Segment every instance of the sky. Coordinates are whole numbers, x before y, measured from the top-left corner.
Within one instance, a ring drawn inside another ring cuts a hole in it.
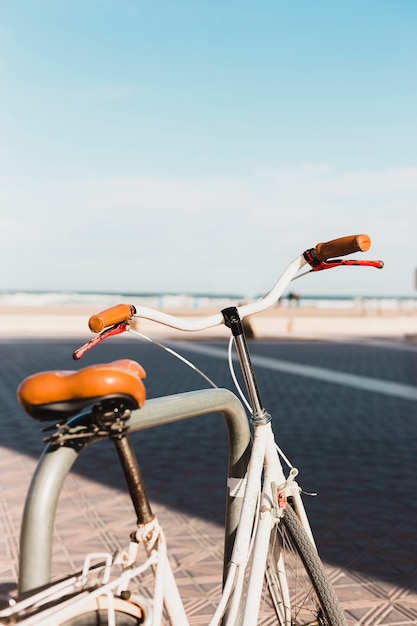
[[[255,295],[268,291],[291,260],[320,241],[357,233],[368,233],[373,241],[370,251],[359,256],[385,260],[384,270],[343,268],[311,275],[293,285],[296,292],[309,295],[416,296],[417,232],[417,1],[408,0],[4,0],[0,1],[0,253],[0,290],[57,290],[127,292],[186,292]]]

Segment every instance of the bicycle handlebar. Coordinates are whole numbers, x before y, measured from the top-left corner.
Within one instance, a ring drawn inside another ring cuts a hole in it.
[[[242,319],[267,309],[276,303],[285,289],[301,268],[307,263],[314,265],[336,256],[345,255],[358,251],[367,251],[370,247],[371,241],[368,235],[361,234],[339,238],[328,242],[318,244],[312,249],[299,256],[289,265],[271,291],[259,300],[239,307],[239,313]],[[222,312],[196,320],[185,319],[146,307],[140,307],[139,317],[145,318],[179,330],[190,331],[204,330],[224,323]],[[111,326],[129,322],[136,313],[134,305],[121,304],[105,310],[98,314],[92,316],[89,321],[89,327],[94,333],[99,333]],[[368,263],[374,263],[374,267],[382,267],[382,261],[376,266],[374,261]]]

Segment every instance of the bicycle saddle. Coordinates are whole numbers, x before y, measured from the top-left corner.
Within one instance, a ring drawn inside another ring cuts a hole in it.
[[[133,410],[142,407],[146,398],[146,391],[145,386],[141,379],[146,377],[145,371],[141,365],[131,359],[121,359],[108,364],[92,365],[79,370],[63,371],[57,370],[37,373],[24,379],[17,390],[17,397],[20,404],[30,416],[39,421],[59,421],[73,416],[83,409],[99,401],[110,399],[118,399],[123,400],[125,407]]]

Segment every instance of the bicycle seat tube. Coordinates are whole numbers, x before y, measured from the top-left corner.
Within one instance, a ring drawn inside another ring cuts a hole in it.
[[[226,325],[231,331],[238,356],[241,369],[249,396],[250,402],[252,409],[252,420],[255,425],[265,424],[271,421],[271,417],[267,412],[263,406],[254,370],[252,364],[244,330],[244,327],[237,308],[235,307],[229,307],[222,310],[223,317]]]

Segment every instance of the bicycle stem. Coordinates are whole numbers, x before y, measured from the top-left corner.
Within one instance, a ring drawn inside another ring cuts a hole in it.
[[[229,307],[222,310],[224,321],[226,326],[231,329],[240,365],[244,378],[247,391],[248,391],[250,403],[252,410],[252,421],[254,425],[258,425],[267,423],[271,421],[271,417],[267,412],[263,406],[255,374],[247,345],[244,329],[237,307]]]

